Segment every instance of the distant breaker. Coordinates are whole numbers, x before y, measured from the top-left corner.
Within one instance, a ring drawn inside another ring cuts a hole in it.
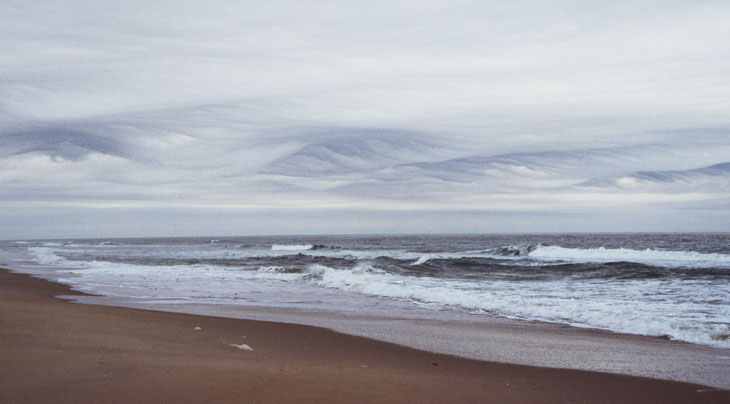
[[[606,263],[611,262],[629,262],[675,268],[730,268],[730,255],[715,253],[703,253],[692,251],[673,251],[647,248],[643,250],[639,250],[624,248],[607,248],[603,247],[593,248],[568,248],[557,246],[541,246],[528,254],[530,258],[550,262]]]
[[[623,248],[572,248],[536,243],[538,244],[511,245],[475,251],[467,251],[456,253],[430,253],[419,256],[409,265],[414,266],[425,264],[433,259],[450,259],[489,258],[514,260],[514,265],[527,264],[532,264],[536,262],[551,263],[614,263],[627,262],[648,265],[656,265],[671,268],[721,268],[730,269],[730,255],[715,253],[703,253],[692,251],[672,251],[646,248],[642,250]]]
[[[495,255],[504,256],[528,256],[532,252],[543,246],[541,243],[536,245],[527,245],[517,246],[511,245],[491,250]]]
[[[271,246],[271,251],[305,251],[312,250],[335,249],[339,249],[339,247],[330,246],[319,244],[312,244],[290,245],[281,245],[275,244]]]

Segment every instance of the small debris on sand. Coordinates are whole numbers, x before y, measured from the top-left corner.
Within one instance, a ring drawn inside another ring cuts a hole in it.
[[[229,344],[229,346],[235,347],[242,350],[254,351],[255,350],[248,345],[246,344]]]

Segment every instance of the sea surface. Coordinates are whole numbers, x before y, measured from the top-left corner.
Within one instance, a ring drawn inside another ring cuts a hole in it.
[[[474,319],[494,317],[553,323],[632,334],[654,336],[720,348],[730,348],[730,234],[576,234],[534,235],[311,236],[37,240],[0,241],[0,265],[44,271],[54,279],[72,285],[75,289],[150,305],[213,304],[285,308],[370,316],[421,316],[436,312],[440,318],[467,315]]]

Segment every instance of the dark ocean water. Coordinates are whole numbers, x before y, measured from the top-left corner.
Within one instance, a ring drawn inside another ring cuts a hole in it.
[[[217,303],[288,307],[377,315],[379,310],[414,309],[544,321],[644,335],[659,335],[695,343],[730,348],[730,234],[564,234],[552,235],[297,236],[265,237],[50,240],[1,242],[0,249],[9,265],[39,265],[58,272],[56,276],[82,290],[148,302]]]

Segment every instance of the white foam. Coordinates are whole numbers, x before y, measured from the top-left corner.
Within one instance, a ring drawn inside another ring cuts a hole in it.
[[[414,262],[411,264],[412,266],[419,265],[423,264],[427,262],[434,257],[430,254],[427,254],[420,257]]]
[[[302,251],[311,250],[314,246],[310,244],[300,245],[281,245],[275,244],[271,246],[271,250],[274,251]]]
[[[514,259],[514,257],[507,257],[500,255],[494,254],[494,250],[479,251],[469,251],[454,253],[433,253],[421,255],[416,255],[419,257],[410,265],[414,266],[423,264],[434,259],[452,259],[475,258],[488,258],[504,260],[507,259]],[[401,252],[401,253],[395,255],[394,258],[401,259],[413,259],[414,253]]]
[[[55,254],[54,250],[48,247],[31,247],[27,249],[31,254],[35,256],[36,260],[41,264],[46,265],[51,265],[62,264],[65,260],[61,257]]]
[[[137,265],[104,261],[75,262],[68,245],[62,250],[45,247],[28,248],[38,263],[60,267],[78,267],[60,272],[61,280],[87,292],[143,300],[147,303],[187,303],[206,304],[214,302],[238,303],[247,302],[264,305],[291,305],[331,310],[363,310],[363,302],[377,309],[387,302],[420,307],[424,310],[455,309],[472,313],[489,313],[512,318],[544,321],[637,334],[667,335],[675,339],[715,346],[730,348],[730,340],[724,339],[730,332],[730,285],[714,282],[675,280],[665,278],[610,281],[604,279],[573,281],[568,278],[558,280],[513,282],[505,280],[457,279],[405,276],[378,268],[374,261],[360,261],[349,267],[338,267],[315,264],[300,268],[288,266],[240,267],[205,265]],[[727,255],[649,250],[611,249],[577,249],[541,246],[519,260],[531,261],[608,262],[614,261],[655,262],[660,259],[668,266],[720,266]],[[371,258],[387,255],[422,263],[430,259],[481,256],[490,256],[490,251],[431,254],[378,250],[351,251],[343,250],[320,250],[306,253],[348,257],[354,254]],[[268,256],[291,255],[294,248],[311,247],[307,245],[285,245],[282,251],[260,250],[234,253]],[[185,250],[183,256],[213,257],[230,252],[212,251],[204,250]],[[177,257],[182,252],[172,249],[169,254]],[[159,257],[162,250],[158,249],[153,253]],[[63,253],[67,260],[57,254]]]
[[[711,267],[730,268],[730,255],[713,253],[702,253],[690,251],[668,251],[648,249],[644,250],[636,250],[623,248],[611,249],[602,247],[589,249],[569,248],[554,246],[539,246],[529,253],[529,257],[544,260],[592,263],[599,263],[625,261],[670,267],[679,267],[702,268]]]
[[[426,307],[441,309],[449,307],[463,309],[473,312],[491,313],[515,319],[536,320],[652,336],[668,336],[675,339],[721,347],[730,348],[730,342],[717,337],[730,333],[730,307],[721,306],[710,312],[703,302],[710,300],[726,301],[729,291],[728,286],[685,283],[673,285],[661,280],[626,282],[619,289],[600,280],[578,284],[565,280],[547,282],[519,283],[503,281],[481,281],[477,283],[467,281],[425,277],[411,278],[385,272],[366,264],[359,264],[351,269],[337,269],[315,264],[306,268],[319,286],[368,295],[415,301]],[[670,293],[671,297],[649,303],[646,299],[647,292],[655,294]]]
[[[237,348],[241,350],[253,351],[255,350],[248,345],[246,344],[230,344],[228,345]]]

